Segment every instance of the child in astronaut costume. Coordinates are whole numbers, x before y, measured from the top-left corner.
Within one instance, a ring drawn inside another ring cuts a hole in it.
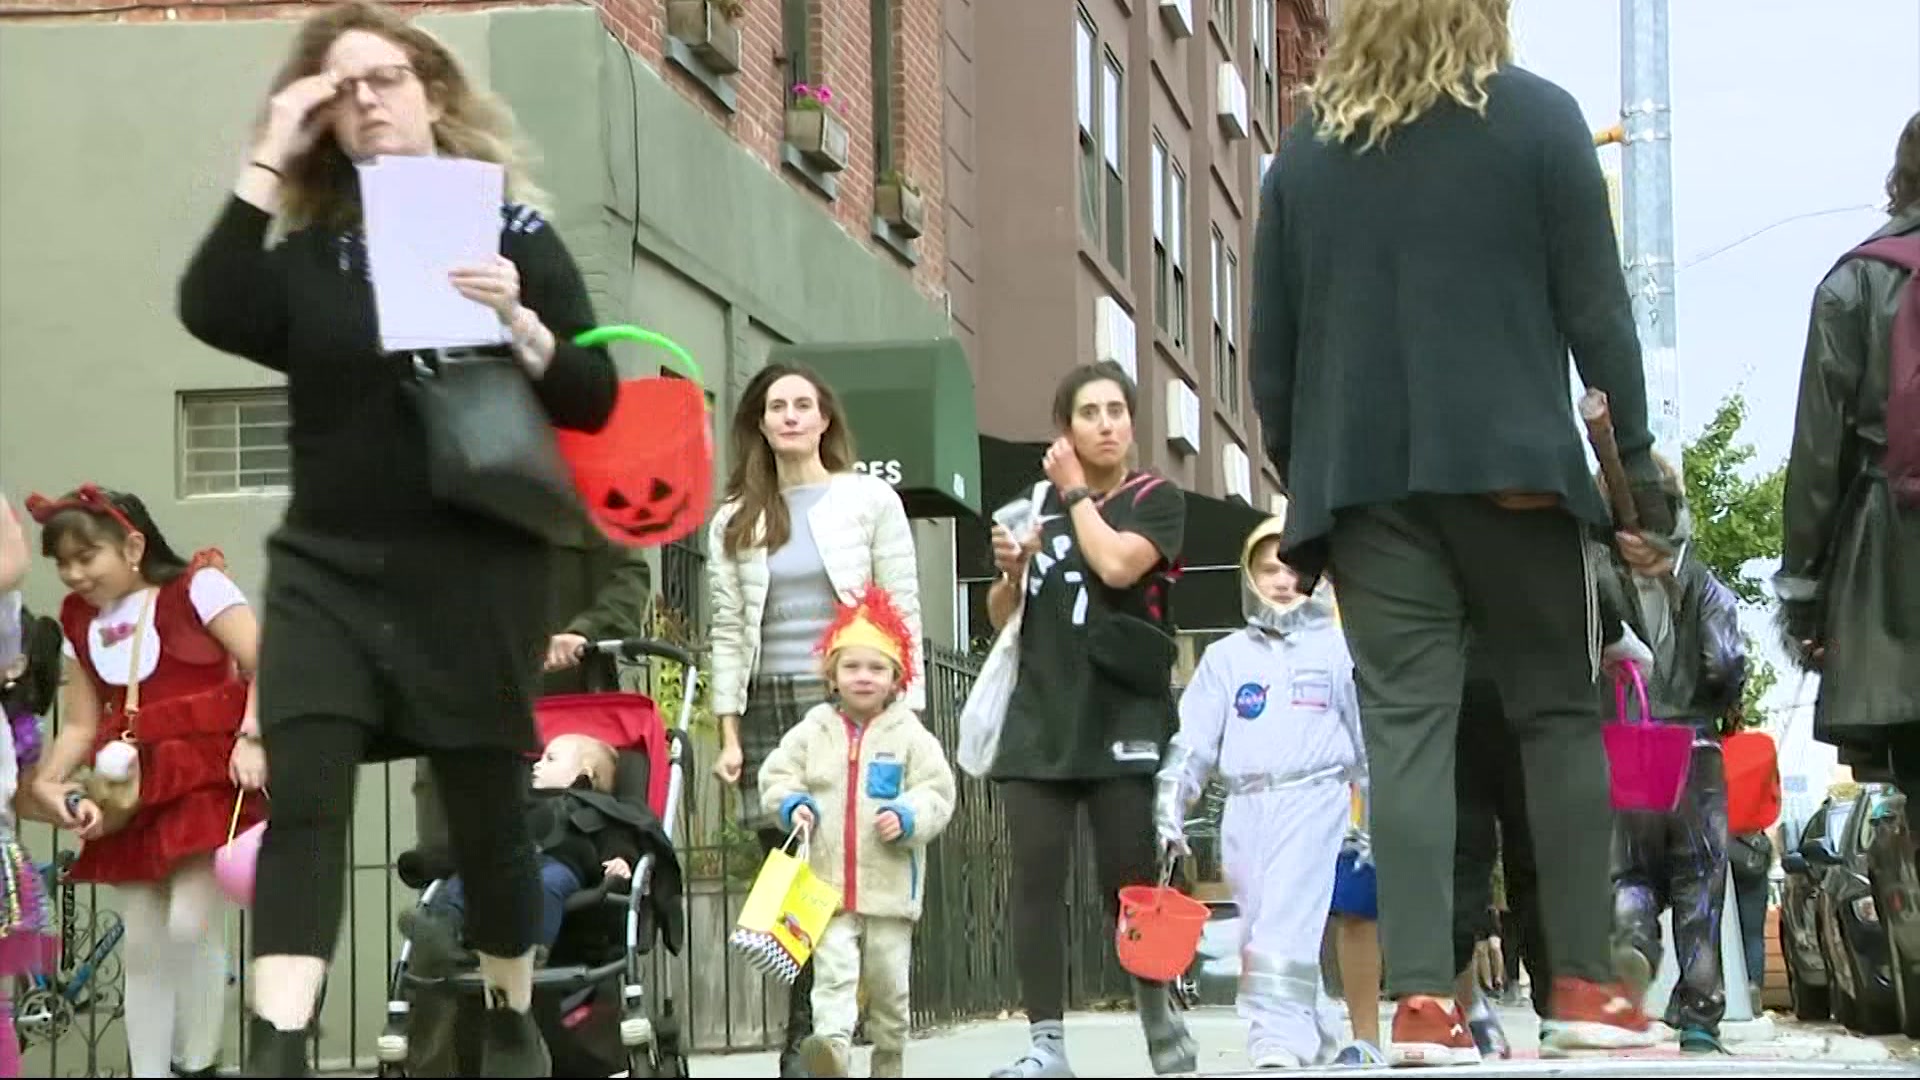
[[[1335,1053],[1339,1038],[1320,976],[1321,945],[1333,892],[1336,862],[1349,830],[1352,784],[1364,778],[1364,759],[1350,658],[1326,588],[1303,596],[1297,575],[1277,555],[1282,519],[1274,517],[1255,529],[1244,545],[1242,563],[1247,628],[1209,646],[1180,701],[1180,725],[1158,774],[1155,816],[1159,838],[1176,852],[1185,853],[1184,820],[1189,807],[1217,771],[1228,792],[1220,829],[1224,868],[1243,926],[1238,1012],[1249,1021],[1249,1055],[1256,1068],[1287,1068],[1327,1063]]]

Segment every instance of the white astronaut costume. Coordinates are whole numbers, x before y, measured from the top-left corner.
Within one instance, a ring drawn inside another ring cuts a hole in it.
[[[1320,957],[1338,857],[1350,830],[1353,782],[1364,780],[1365,762],[1351,660],[1326,587],[1281,609],[1257,596],[1247,572],[1255,546],[1281,531],[1277,517],[1252,532],[1243,550],[1242,569],[1248,627],[1208,647],[1180,702],[1180,725],[1157,776],[1156,827],[1161,840],[1184,851],[1184,819],[1213,773],[1221,774],[1227,794],[1220,830],[1224,868],[1243,928],[1238,1011],[1249,1023],[1249,1054],[1256,1068],[1326,1064],[1339,1046],[1340,1029],[1322,984]]]

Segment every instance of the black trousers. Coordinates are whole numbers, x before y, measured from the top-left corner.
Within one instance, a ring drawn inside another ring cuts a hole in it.
[[[255,956],[289,955],[331,958],[339,935],[347,883],[350,832],[360,766],[368,747],[370,730],[358,721],[316,715],[268,723],[262,733],[272,775],[270,818],[259,857],[253,925]],[[467,884],[467,941],[476,952],[501,958],[521,956],[532,947],[541,905],[540,887],[524,813],[531,768],[524,756],[504,747],[437,752],[431,760],[455,865]]]
[[[1599,638],[1595,594],[1580,522],[1560,510],[1509,511],[1480,496],[1416,496],[1402,502],[1341,511],[1330,537],[1330,565],[1353,658],[1372,781],[1372,824],[1377,863],[1387,991],[1393,996],[1450,994],[1456,973],[1452,948],[1456,742],[1469,634],[1490,665],[1527,781],[1526,814],[1534,837],[1544,934],[1555,974],[1604,984],[1612,980],[1608,855],[1611,829],[1608,775],[1594,667]]]
[[[1151,776],[1088,781],[1005,781],[999,790],[1009,828],[1013,859],[1013,939],[1028,1022],[1061,1021],[1065,1008],[1067,955],[1066,890],[1069,868],[1074,864],[1080,811],[1083,807],[1093,836],[1096,873],[1109,922],[1118,918],[1118,890],[1129,885],[1153,883],[1156,879],[1156,840],[1151,818],[1154,790]]]
[[[1492,874],[1497,858],[1500,862],[1508,909],[1499,928],[1510,986],[1523,956],[1532,977],[1531,994],[1536,1014],[1546,1018],[1552,981],[1538,906],[1538,893],[1532,836],[1528,820],[1525,779],[1518,747],[1510,735],[1497,686],[1489,681],[1469,680],[1464,687],[1457,739],[1453,957],[1457,971],[1470,964],[1477,941],[1491,932]]]
[[[1701,743],[1693,749],[1688,780],[1678,808],[1671,813],[1621,812],[1616,819],[1613,860],[1616,943],[1638,949],[1656,972],[1664,951],[1658,919],[1662,911],[1670,909],[1678,975],[1665,1018],[1669,1026],[1717,1032],[1726,1008],[1721,959],[1722,919],[1728,875],[1728,835],[1724,762],[1718,743]]]

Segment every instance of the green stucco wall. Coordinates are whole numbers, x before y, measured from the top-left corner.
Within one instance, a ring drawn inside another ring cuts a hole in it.
[[[276,377],[192,342],[173,317],[176,279],[244,159],[248,130],[294,28],[285,21],[219,23],[0,24],[0,486],[17,502],[29,489],[52,493],[89,479],[142,494],[178,549],[221,546],[240,585],[256,597],[265,577],[261,542],[284,508],[276,497],[177,498],[175,425],[180,391],[271,386]],[[591,8],[555,7],[432,16],[421,19],[512,105],[543,158],[536,176],[553,197],[553,216],[587,276],[603,321],[639,321],[681,340],[704,365],[723,416],[737,387],[776,341],[876,340],[945,334],[946,316],[915,289],[898,263],[867,251],[822,214],[819,201],[784,182],[607,35]],[[412,840],[409,767],[369,769],[359,792],[351,915],[323,1019],[323,1057],[370,1052],[380,1021],[391,918],[410,896],[383,869],[389,847]],[[929,631],[938,633],[950,618],[951,564],[944,526],[922,529]],[[44,562],[30,576],[29,602],[46,609],[58,601],[59,585]],[[58,1072],[86,1071],[71,1037],[62,1048]],[[125,1069],[116,1039],[101,1065]],[[621,357],[630,375],[649,362],[638,354]]]

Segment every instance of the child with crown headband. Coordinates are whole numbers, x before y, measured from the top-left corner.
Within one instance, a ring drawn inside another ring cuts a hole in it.
[[[846,1076],[862,986],[866,989],[867,1030],[874,1046],[869,1075],[900,1077],[909,1019],[909,964],[912,930],[920,915],[926,870],[923,848],[947,826],[955,800],[955,779],[940,744],[900,698],[915,675],[915,641],[885,590],[872,585],[850,606],[841,606],[817,647],[833,699],[812,709],[767,758],[758,776],[763,807],[787,830],[806,830],[811,870],[841,891],[842,907],[825,930],[814,952],[813,1033],[801,1047],[809,1076]]]

